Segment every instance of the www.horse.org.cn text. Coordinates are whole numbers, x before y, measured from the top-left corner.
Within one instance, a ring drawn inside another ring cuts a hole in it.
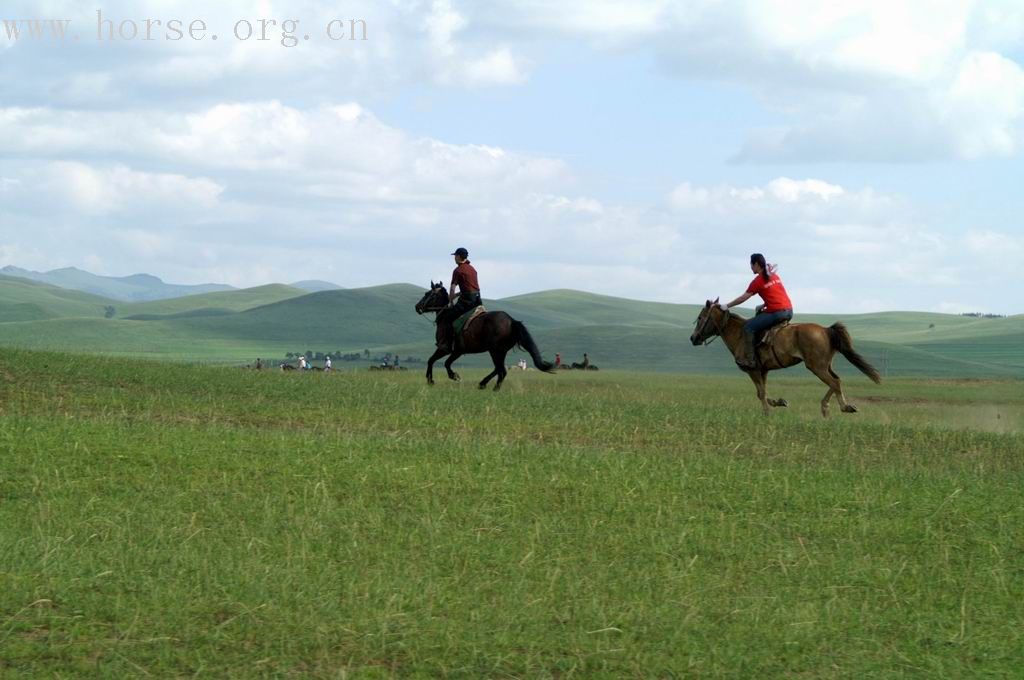
[[[241,18],[219,28],[202,18],[183,19],[177,18],[126,18],[107,15],[97,9],[91,21],[43,18],[0,18],[3,29],[0,38],[12,42],[46,43],[61,44],[88,41],[109,44],[136,42],[196,42],[226,40],[276,43],[285,48],[295,47],[307,41],[367,41],[369,33],[368,25],[365,19],[332,19],[315,23],[309,21],[310,30],[299,19]]]

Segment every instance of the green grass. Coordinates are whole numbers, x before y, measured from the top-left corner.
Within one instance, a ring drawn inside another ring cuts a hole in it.
[[[0,676],[43,676],[562,677],[1013,677],[1024,664],[1024,391],[1016,381],[847,380],[847,391],[862,413],[821,419],[816,406],[825,389],[809,378],[777,379],[769,385],[793,405],[762,418],[750,382],[738,377],[512,373],[502,394],[475,390],[480,369],[464,369],[465,382],[426,387],[418,373],[294,374],[0,350]]]

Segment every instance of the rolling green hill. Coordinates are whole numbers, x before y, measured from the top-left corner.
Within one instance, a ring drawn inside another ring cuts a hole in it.
[[[150,320],[170,315],[184,316],[198,311],[202,316],[204,311],[215,310],[222,313],[237,312],[305,295],[306,291],[281,284],[270,284],[262,286],[237,290],[191,295],[163,300],[124,304],[117,307],[118,317],[127,319]]]
[[[425,359],[433,350],[432,315],[417,316],[412,308],[423,292],[419,287],[405,284],[306,293],[288,286],[276,285],[135,304],[117,303],[116,319],[102,318],[109,300],[8,278],[0,283],[0,344],[28,348],[187,360],[247,363],[256,357],[281,358],[288,352],[391,352]],[[564,362],[579,361],[585,351],[598,366],[615,369],[698,373],[735,371],[729,356],[719,342],[709,347],[692,347],[688,338],[700,306],[642,302],[569,290],[555,290],[484,302],[490,310],[503,310],[527,324],[546,357],[560,352]],[[886,375],[989,376],[1024,377],[1024,316],[984,319],[916,312],[891,312],[860,315],[800,315],[797,320],[829,324],[841,318],[850,329],[858,349]],[[459,362],[483,365],[487,357],[466,357]],[[839,370],[845,374],[854,371],[840,359]]]
[[[107,306],[115,304],[112,300],[74,290],[70,290],[21,278],[0,275],[0,323],[34,321],[66,317],[103,317]]]

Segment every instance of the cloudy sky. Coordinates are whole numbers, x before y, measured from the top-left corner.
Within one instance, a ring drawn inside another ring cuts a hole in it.
[[[827,3],[818,0],[518,1],[411,0],[187,3],[150,0],[100,2],[91,7],[64,0],[7,0],[0,13],[0,126],[0,263],[42,270],[72,265],[109,276],[148,272],[177,283],[221,282],[242,286],[320,277],[350,287],[400,281],[423,284],[451,272],[451,250],[465,245],[480,272],[485,295],[497,297],[550,288],[573,288],[628,297],[678,302],[736,296],[749,281],[748,255],[759,250],[778,265],[799,311],[851,312],[900,309],[1021,313],[1016,272],[1024,258],[1024,5],[1016,0],[891,0]],[[46,25],[34,40],[24,23],[13,40],[11,20],[69,19],[63,41]],[[191,40],[187,26],[198,18],[207,28]],[[184,24],[181,41],[167,27],[175,18]],[[97,8],[108,22],[97,41]]]

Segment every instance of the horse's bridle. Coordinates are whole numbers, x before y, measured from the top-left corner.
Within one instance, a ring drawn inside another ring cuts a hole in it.
[[[425,307],[417,311],[421,315],[424,313],[435,312],[435,313],[443,311],[447,307],[444,305],[434,308],[429,308]],[[443,293],[443,288],[439,289],[431,289],[434,290],[439,290]]]
[[[715,321],[715,326],[716,334],[709,337],[705,336],[705,330],[709,322],[712,322],[712,311],[710,307],[706,309],[708,313],[700,327],[697,331],[699,335],[704,336],[702,343],[705,346],[711,344],[715,338],[720,337],[725,329],[725,325],[721,326]],[[726,314],[724,311],[722,315]]]

